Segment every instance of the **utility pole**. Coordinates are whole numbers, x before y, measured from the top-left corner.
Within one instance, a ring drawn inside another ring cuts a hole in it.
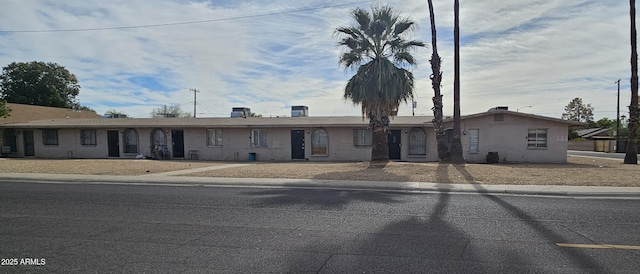
[[[617,109],[616,128],[616,152],[620,152],[621,151],[619,145],[620,122],[620,83],[621,79],[619,79],[614,83],[617,83]]]
[[[190,88],[192,89],[188,89],[194,93],[194,108],[193,115],[195,119],[196,117],[196,94],[200,91],[194,88]]]

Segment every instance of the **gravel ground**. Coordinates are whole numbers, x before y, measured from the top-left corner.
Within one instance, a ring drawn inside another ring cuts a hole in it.
[[[640,165],[623,165],[621,160],[602,159],[568,156],[568,164],[476,164],[454,165],[434,163],[419,163],[391,162],[383,166],[370,166],[368,162],[327,163],[307,162],[257,162],[253,165],[185,174],[181,176],[265,178],[288,178],[334,180],[358,180],[427,182],[450,183],[514,184],[533,185],[580,185],[603,186],[631,186],[640,187]],[[41,173],[74,174],[125,175],[140,175],[228,164],[227,162],[181,161],[127,160],[65,160],[19,159],[0,159],[0,173]]]
[[[225,163],[221,162],[183,161],[161,161],[142,159],[115,159],[111,160],[83,159],[36,159],[14,158],[0,158],[0,173],[40,173],[63,174],[109,175],[142,175],[203,167],[219,165]]]

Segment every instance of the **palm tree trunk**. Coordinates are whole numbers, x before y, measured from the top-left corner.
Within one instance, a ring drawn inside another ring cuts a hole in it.
[[[455,0],[454,3],[454,109],[453,132],[453,141],[451,151],[451,163],[464,163],[463,152],[461,141],[460,114],[460,83],[459,44],[459,1]]]
[[[637,42],[637,36],[635,23],[635,0],[630,0],[631,37],[631,102],[629,108],[629,137],[627,145],[627,149],[624,161],[625,164],[637,164],[638,159],[637,154],[637,143],[638,125],[640,117],[640,112],[638,108],[638,65]]]
[[[372,131],[372,147],[371,162],[389,162],[388,145],[388,138],[387,134],[389,125],[388,123],[389,119],[384,119],[384,116],[381,120],[374,117],[370,117],[370,127]],[[385,120],[387,122],[385,125]]]
[[[431,30],[432,46],[432,55],[430,61],[432,72],[431,77],[432,85],[434,92],[434,97],[432,97],[433,105],[432,111],[434,112],[434,118],[432,121],[435,130],[437,143],[438,156],[441,161],[448,161],[450,154],[446,139],[446,135],[443,122],[443,105],[441,91],[440,91],[442,75],[441,68],[441,59],[437,51],[437,40],[434,11],[433,7],[432,0],[428,0],[428,3],[430,15]]]

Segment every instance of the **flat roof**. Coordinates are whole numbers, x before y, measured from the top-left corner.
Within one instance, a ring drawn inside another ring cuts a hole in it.
[[[73,118],[51,119],[5,124],[0,124],[0,128],[146,128],[169,127],[192,128],[210,128],[214,127],[225,128],[248,128],[252,127],[273,128],[288,128],[297,127],[301,128],[316,127],[368,127],[369,120],[360,116],[317,116],[315,117],[258,117],[236,118],[227,117],[209,118]],[[464,120],[501,113],[571,125],[584,125],[584,123],[536,115],[503,110],[493,110],[491,111],[460,117]],[[396,116],[391,121],[391,127],[433,127],[433,116]],[[450,124],[453,119],[447,116],[443,121]]]

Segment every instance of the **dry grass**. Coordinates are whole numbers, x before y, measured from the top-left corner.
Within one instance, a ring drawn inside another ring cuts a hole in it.
[[[286,178],[336,180],[410,181],[449,183],[519,184],[534,185],[581,185],[604,186],[633,186],[640,187],[640,165],[623,165],[621,160],[601,159],[569,156],[567,164],[500,164],[496,165],[480,164],[453,165],[434,163],[417,163],[391,162],[385,165],[371,165],[367,162],[333,163],[289,162],[266,163],[258,162],[254,165],[185,174],[184,176],[262,178]],[[222,162],[184,161],[124,160],[61,160],[27,159],[0,159],[0,173],[42,173],[75,174],[126,175],[141,175],[227,164]]]
[[[39,173],[62,174],[110,175],[140,175],[165,172],[218,165],[223,163],[218,162],[178,161],[160,161],[141,159],[120,159],[106,160],[84,159],[46,159],[2,158],[0,161],[0,173]]]
[[[497,165],[477,164],[454,165],[435,163],[417,163],[391,162],[384,166],[370,166],[368,162],[346,163],[311,163],[307,162],[281,163],[262,163],[255,165],[229,169],[223,169],[189,174],[184,176],[231,177],[268,178],[296,178],[330,180],[365,180],[411,182],[466,183],[501,184],[542,185],[580,185],[603,186],[635,186],[640,187],[640,165],[623,165],[621,160],[596,159],[580,157],[568,157],[568,164],[501,164]]]

